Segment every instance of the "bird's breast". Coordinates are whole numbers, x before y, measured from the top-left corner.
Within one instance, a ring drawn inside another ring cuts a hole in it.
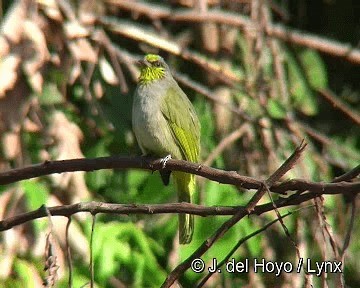
[[[173,158],[181,159],[181,152],[171,132],[170,127],[161,111],[161,101],[163,101],[162,97],[158,94],[162,91],[158,89],[146,89],[138,87],[137,92],[136,90],[133,106],[133,129],[138,142],[144,154],[152,154],[156,156],[163,157],[169,154],[171,154]]]

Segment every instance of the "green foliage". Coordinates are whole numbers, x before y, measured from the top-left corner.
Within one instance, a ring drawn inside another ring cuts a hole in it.
[[[63,97],[59,90],[56,84],[51,82],[48,82],[44,85],[42,93],[38,96],[38,100],[39,99],[41,105],[49,106],[63,103]]]
[[[10,282],[8,288],[11,284],[12,286],[10,287],[22,287],[35,288],[37,287],[35,282],[34,281],[34,276],[33,274],[34,272],[32,263],[25,260],[19,259],[17,259],[14,264],[14,272],[17,274],[18,278],[17,280],[14,280],[14,282],[10,284]]]
[[[103,169],[87,173],[86,176],[87,183],[91,189],[95,189],[93,190],[97,191],[107,187],[109,182],[112,178],[114,174],[114,171],[109,169]],[[88,149],[86,153],[89,158],[103,157],[109,154],[108,147],[111,140],[108,136],[104,138],[100,139],[93,145]]]
[[[275,99],[270,99],[268,102],[267,106],[267,110],[270,116],[275,119],[283,119],[285,118],[287,113],[286,108],[279,100]]]
[[[47,185],[37,180],[27,180],[29,181],[25,181],[21,182],[21,186],[25,194],[27,207],[29,211],[35,210],[39,208],[44,205],[47,201],[49,194],[49,189]],[[44,231],[44,229],[48,223],[43,221],[35,221],[31,223],[33,224],[35,229],[38,233],[42,231]]]
[[[333,159],[342,165],[352,167],[356,167],[359,163],[360,159],[359,152],[359,147],[360,141],[354,137],[350,132],[346,137],[345,139],[342,137],[333,137],[333,144],[329,149],[329,153]],[[346,149],[345,153],[348,157],[344,157],[344,151],[339,151],[339,147],[346,147]],[[356,132],[354,128],[354,133],[357,133]]]
[[[21,185],[24,190],[26,196],[28,209],[30,210],[34,210],[38,208],[42,205],[47,202],[47,200],[49,193],[48,186],[41,182],[36,180],[29,180],[21,183]]]
[[[150,241],[147,235],[136,225],[130,222],[128,223],[108,222],[110,223],[102,223],[96,226],[94,238],[93,249],[96,271],[96,277],[100,283],[106,283],[111,276],[127,271],[129,277],[128,281],[134,283],[134,287],[152,287],[159,286],[166,276],[165,271],[160,268],[157,262],[157,253],[163,253],[163,249],[154,241]],[[152,277],[147,276],[152,275]]]
[[[319,70],[321,72],[319,68],[314,68],[314,66],[308,61],[313,59],[305,54],[302,58],[304,63],[306,64],[305,69],[305,73],[297,61],[295,56],[288,51],[286,54],[286,61],[288,65],[289,81],[289,85],[290,91],[295,108],[299,110],[306,115],[311,116],[315,115],[318,109],[315,95],[311,88],[309,81],[308,83],[307,75],[312,76],[316,74]],[[315,79],[310,83],[317,83]],[[324,78],[324,74],[320,76]],[[315,62],[314,64],[319,64]]]
[[[320,89],[324,89],[328,87],[328,84],[326,68],[324,63],[318,52],[310,49],[305,49],[299,53],[300,62],[306,75],[309,84],[312,88],[316,90]]]
[[[199,117],[200,124],[201,126],[201,148],[210,151],[215,147],[216,143],[214,140],[214,133],[215,129],[212,114],[211,104],[207,101],[203,101],[203,98],[200,96],[195,99],[194,103],[193,103],[197,114]]]

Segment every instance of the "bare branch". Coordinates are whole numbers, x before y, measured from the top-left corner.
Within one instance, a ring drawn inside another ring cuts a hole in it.
[[[354,110],[349,107],[344,103],[335,95],[329,90],[321,89],[323,90],[318,90],[318,93],[335,108],[341,111],[348,118],[353,121],[356,125],[360,126],[360,114],[359,114]]]
[[[255,30],[259,29],[255,23],[248,17],[231,12],[220,10],[209,10],[200,14],[193,10],[192,9],[173,12],[163,7],[155,6],[150,4],[134,5],[134,1],[121,1],[107,0],[108,3],[127,10],[130,11],[134,11],[140,14],[147,15],[150,19],[154,18],[177,22],[188,22],[195,23],[210,22],[238,27],[249,30]],[[353,47],[349,44],[344,44],[316,35],[299,30],[291,29],[279,24],[273,25],[273,24],[266,27],[266,33],[270,36],[298,45],[303,46],[320,51],[320,52],[339,57],[341,57],[350,62],[356,64],[360,64],[360,50]]]
[[[68,283],[68,287],[71,288],[73,287],[73,267],[72,263],[71,250],[69,240],[69,230],[71,222],[71,217],[68,217],[68,219],[65,232],[66,242],[66,255],[68,267],[69,272]]]
[[[103,169],[142,169],[154,171],[163,169],[161,159],[138,157],[129,157],[113,156],[111,157],[104,157],[88,159],[75,159],[55,161],[47,161],[43,163],[21,168],[15,169],[0,173],[0,185],[9,184],[23,180],[57,173],[81,171],[93,171]],[[166,165],[166,169],[173,171],[180,171],[198,175],[206,178],[210,180],[225,184],[229,184],[246,189],[257,189],[264,185],[262,181],[246,176],[239,175],[236,171],[227,171],[181,160],[170,159]],[[270,191],[281,194],[286,194],[287,191],[309,191],[313,193],[324,194],[357,193],[360,191],[360,183],[349,183],[345,182],[333,183],[319,183],[298,179],[294,179],[275,185],[269,186]],[[355,173],[351,173],[355,177],[360,173],[359,169],[355,168]]]

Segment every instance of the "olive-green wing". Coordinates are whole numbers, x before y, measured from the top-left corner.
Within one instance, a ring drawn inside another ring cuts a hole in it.
[[[200,124],[195,111],[190,101],[174,80],[175,87],[169,88],[165,97],[161,104],[161,111],[168,122],[175,140],[179,145],[185,160],[193,162],[198,162],[200,149]]]

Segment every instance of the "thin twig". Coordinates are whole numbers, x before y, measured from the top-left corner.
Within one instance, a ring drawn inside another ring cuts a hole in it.
[[[157,33],[150,31],[142,26],[108,17],[103,17],[98,21],[108,29],[115,33],[127,38],[142,42],[163,50],[172,54],[179,56],[185,60],[192,62],[203,68],[207,72],[212,74],[223,83],[231,86],[236,82],[241,82],[241,80],[233,71],[226,69],[222,66],[214,61],[210,61],[201,55],[189,50],[185,50],[176,42],[161,36]]]
[[[92,224],[91,228],[90,245],[89,247],[90,251],[90,276],[91,280],[90,285],[91,288],[94,288],[94,261],[93,257],[94,257],[93,253],[94,247],[93,248],[93,243],[95,228],[96,218],[96,214],[92,214]]]
[[[71,288],[73,287],[73,270],[71,253],[71,249],[69,241],[69,234],[70,226],[72,218],[70,217],[68,217],[65,234],[66,244],[66,254],[68,265],[69,272],[68,287]]]
[[[94,33],[94,34],[92,38],[105,48],[110,58],[113,67],[119,80],[119,88],[121,92],[125,94],[128,93],[129,89],[123,72],[121,66],[120,66],[118,61],[117,52],[115,48],[110,40],[103,30],[99,30]]]
[[[82,212],[97,213],[122,214],[122,215],[135,214],[145,214],[182,213],[191,214],[200,216],[221,215],[234,215],[241,209],[245,210],[246,206],[221,206],[207,207],[199,205],[187,203],[150,204],[136,205],[138,204],[117,204],[98,202],[84,202],[86,203],[81,203],[51,207],[47,207],[52,216],[60,216],[69,217],[74,214]],[[48,217],[43,207],[38,208],[40,209],[24,213],[18,214],[15,216],[4,219],[0,221],[0,232],[39,218]],[[281,198],[281,197],[274,202],[278,208],[300,204],[320,196],[322,192],[307,192],[309,193],[298,194],[294,194],[286,198]],[[272,202],[256,206],[251,214],[259,215],[273,210],[273,204]],[[337,194],[344,194],[343,189],[337,188]],[[360,193],[360,185],[358,191],[357,193]],[[356,195],[355,193],[351,195]]]
[[[247,126],[247,124],[243,124],[237,129],[231,133],[221,140],[221,141],[212,151],[207,158],[204,163],[204,165],[208,166],[212,164],[215,159],[229,146],[243,135],[246,130]]]
[[[268,191],[268,195],[271,201],[271,203],[273,203],[274,210],[279,221],[285,233],[285,234],[291,242],[295,248],[298,259],[302,258],[301,257],[300,250],[295,240],[292,238],[288,229],[283,221],[279,211],[278,208],[273,200],[273,199],[269,190]]]
[[[217,267],[219,268],[223,266],[236,251],[240,246],[248,240],[266,230],[271,226],[281,219],[282,219],[292,214],[292,212],[289,212],[285,214],[280,216],[280,218],[275,219],[267,224],[263,227],[244,237],[240,239],[227,255],[225,257],[222,261],[218,263]],[[204,286],[204,285],[207,281],[215,272],[209,272],[201,281],[197,286],[199,288]]]
[[[323,98],[331,104],[334,108],[339,110],[340,111],[347,117],[357,125],[360,126],[360,114],[359,114],[354,110],[349,107],[344,103],[335,95],[329,90],[323,89],[317,91]]]
[[[344,261],[346,251],[349,246],[353,228],[354,228],[354,225],[356,213],[356,198],[355,196],[352,200],[351,205],[351,213],[349,226],[346,234],[343,246],[340,252],[340,255],[341,261]]]
[[[335,178],[334,178],[332,182],[335,183],[345,181],[349,181],[355,178],[360,175],[360,165],[357,166],[351,170]]]

